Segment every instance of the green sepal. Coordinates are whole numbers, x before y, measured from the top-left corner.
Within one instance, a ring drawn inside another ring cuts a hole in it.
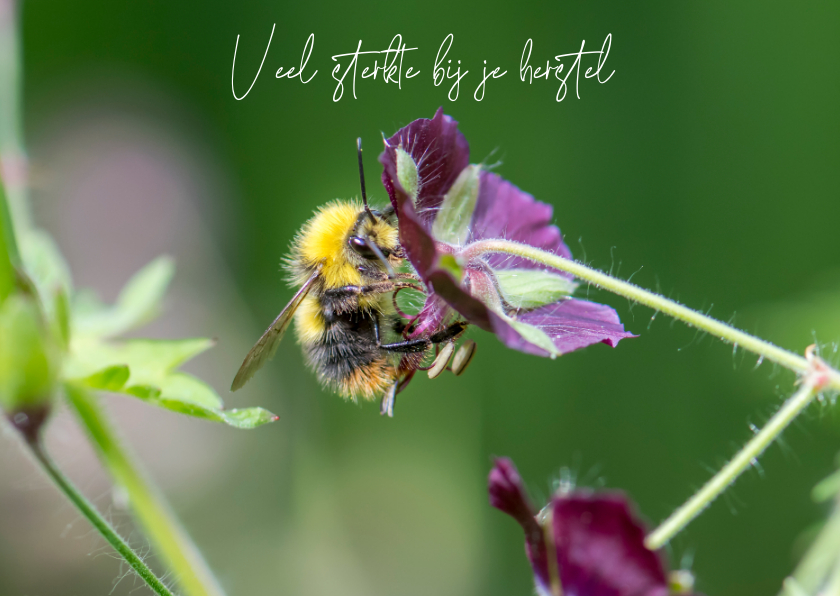
[[[396,161],[397,177],[399,182],[402,187],[408,194],[414,204],[416,201],[418,190],[418,167],[411,155],[399,146],[396,150]]]
[[[436,240],[459,246],[464,244],[468,241],[470,225],[478,197],[481,166],[475,165],[469,165],[462,171],[445,196],[439,208],[432,227],[432,235]]]
[[[572,294],[579,285],[569,278],[544,270],[515,268],[494,270],[494,274],[500,292],[506,303],[516,310],[529,310],[557,302]]]
[[[505,317],[507,323],[512,327],[528,342],[548,352],[551,358],[561,355],[551,339],[546,333],[537,327],[526,323],[521,322],[509,317]]]
[[[448,272],[459,284],[463,278],[464,272],[462,266],[452,254],[443,254],[438,258],[437,267],[439,269]]]

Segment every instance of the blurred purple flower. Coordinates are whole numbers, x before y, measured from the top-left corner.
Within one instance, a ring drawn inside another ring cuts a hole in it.
[[[536,587],[541,596],[668,596],[671,592],[665,567],[659,555],[644,546],[645,529],[631,514],[629,501],[620,493],[598,493],[580,490],[556,495],[539,515],[533,510],[516,469],[510,459],[498,458],[489,476],[490,505],[515,518],[525,531],[526,551],[534,571]]]
[[[486,239],[503,239],[527,244],[570,259],[572,254],[563,241],[559,229],[551,224],[552,207],[540,202],[497,175],[469,163],[469,145],[452,118],[443,114],[441,107],[432,119],[418,119],[385,140],[385,151],[378,157],[384,168],[382,179],[398,215],[401,243],[412,265],[430,291],[426,304],[409,331],[409,337],[421,337],[443,328],[459,313],[465,320],[497,335],[509,347],[528,353],[551,357],[600,342],[614,347],[620,339],[634,336],[624,330],[615,311],[607,306],[569,297],[577,285],[566,273],[549,270],[529,260],[500,254],[479,255],[469,252],[475,242]]]

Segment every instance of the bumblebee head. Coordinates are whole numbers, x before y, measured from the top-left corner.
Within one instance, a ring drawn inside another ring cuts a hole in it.
[[[320,269],[320,283],[327,287],[368,284],[394,274],[393,269],[404,257],[399,241],[394,208],[390,205],[380,211],[372,211],[368,205],[363,174],[361,141],[359,137],[357,145],[362,203],[351,201],[333,201],[322,208],[304,226],[293,243],[291,257],[288,262],[293,281],[302,285],[316,267]]]
[[[321,275],[323,284],[327,287],[337,287],[347,285],[362,285],[384,278],[388,273],[388,267],[397,265],[402,257],[395,214],[392,207],[372,212],[373,218],[357,201],[334,201],[324,206],[305,224],[292,245],[292,253],[287,265],[295,283],[302,284],[316,266],[323,264]]]
[[[384,270],[390,266],[389,261],[392,255],[401,258],[401,250],[398,243],[398,230],[393,220],[395,214],[392,205],[380,211],[373,211],[363,210],[358,214],[355,225],[348,236],[346,244],[349,249],[348,260],[356,261],[360,269],[368,269],[370,265],[377,265]]]

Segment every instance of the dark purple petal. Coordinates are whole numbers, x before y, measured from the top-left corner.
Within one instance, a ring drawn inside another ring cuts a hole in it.
[[[542,541],[542,532],[535,518],[536,514],[526,494],[521,479],[515,466],[509,458],[495,458],[489,477],[488,488],[491,505],[513,517],[523,526],[527,533],[538,533]]]
[[[537,327],[549,336],[559,352],[566,353],[600,342],[615,347],[619,340],[634,335],[625,331],[615,311],[608,306],[577,299],[569,299],[516,315],[517,320]],[[501,317],[492,311],[482,302],[464,290],[447,272],[434,270],[426,277],[435,294],[441,297],[471,323],[496,335],[506,346],[526,353],[543,356],[550,356],[547,351],[527,341]],[[471,277],[481,276],[481,272],[470,271]]]
[[[550,580],[545,538],[543,529],[536,520],[534,512],[526,494],[517,470],[512,461],[507,458],[497,458],[489,475],[488,484],[488,489],[491,505],[514,518],[524,529],[526,540],[526,552],[532,565],[537,582],[544,587],[550,585]]]
[[[572,596],[668,596],[668,583],[663,564],[658,555],[644,547],[645,531],[641,524],[633,518],[626,498],[619,494],[597,494],[578,491],[568,495],[555,497],[552,502],[552,523],[558,566],[563,593]]]
[[[579,299],[567,299],[518,315],[516,320],[538,327],[550,337],[558,350],[563,354],[600,342],[615,347],[620,339],[637,336],[625,331],[615,310],[608,306]]]
[[[471,241],[492,238],[505,239],[530,245],[566,258],[571,258],[571,252],[564,242],[559,229],[552,224],[552,206],[535,200],[531,195],[523,191],[494,173],[481,171],[479,193],[471,224]],[[487,260],[491,268],[535,268],[543,266],[526,259],[499,254],[490,256]]]
[[[456,121],[444,114],[441,106],[432,119],[419,119],[402,128],[385,141],[385,150],[378,159],[384,166],[382,180],[398,214],[402,217],[403,201],[396,196],[400,191],[405,192],[398,181],[396,166],[396,149],[400,147],[410,155],[418,167],[418,192],[415,210],[427,228],[434,217],[435,211],[459,174],[469,163],[469,146],[463,134],[458,130]]]
[[[411,338],[438,331],[448,312],[441,308],[439,297],[471,323],[497,335],[505,345],[524,352],[544,356],[552,355],[548,350],[528,341],[500,315],[498,305],[475,291],[480,285],[489,286],[483,266],[499,269],[543,267],[528,260],[501,254],[487,255],[482,266],[468,268],[465,285],[472,285],[472,294],[439,265],[441,255],[458,248],[435,242],[431,234],[431,223],[444,195],[469,161],[469,148],[455,121],[439,109],[433,119],[418,119],[385,140],[386,150],[378,157],[384,168],[382,179],[399,216],[400,241],[409,260],[431,292],[412,332]],[[531,245],[566,258],[572,257],[557,227],[551,224],[552,206],[540,202],[497,175],[485,171],[480,174],[479,192],[471,223],[471,241],[487,238],[502,238]],[[537,327],[547,334],[559,353],[569,352],[601,341],[614,347],[620,339],[634,336],[624,330],[615,311],[609,307],[579,300],[566,300],[516,315],[516,320]],[[400,146],[418,163],[418,195],[415,203],[398,181],[396,150]]]

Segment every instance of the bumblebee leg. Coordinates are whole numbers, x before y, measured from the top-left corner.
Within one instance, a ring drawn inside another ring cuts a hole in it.
[[[387,417],[393,418],[396,395],[399,383],[398,381],[393,384],[383,396],[380,405],[380,414]]]
[[[381,344],[379,320],[378,316],[374,314],[373,319],[373,327],[376,343],[378,348],[387,351],[399,353],[413,353],[425,351],[432,344],[429,339],[423,338],[388,344]]]
[[[437,333],[433,334],[429,339],[433,344],[442,343],[455,339],[466,329],[467,323],[459,321]]]
[[[378,317],[375,317],[373,324],[377,347],[383,350],[399,353],[415,353],[424,351],[434,344],[444,343],[452,340],[460,335],[466,328],[466,323],[458,322],[443,330],[434,334],[429,338],[421,338],[388,344],[381,344]]]
[[[386,293],[402,287],[408,288],[414,285],[405,282],[384,281],[366,285],[349,285],[326,289],[322,294],[326,297],[336,299],[342,299],[367,294],[371,294]],[[412,279],[410,276],[403,279]],[[398,277],[402,275],[397,273]]]

